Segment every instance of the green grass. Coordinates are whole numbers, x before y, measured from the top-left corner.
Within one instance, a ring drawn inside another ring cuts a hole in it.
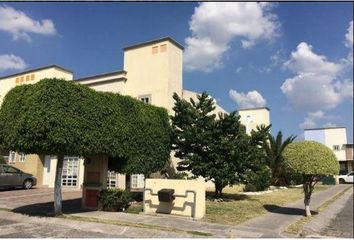
[[[205,221],[215,223],[233,225],[239,224],[255,217],[259,216],[268,212],[266,208],[273,209],[303,198],[303,188],[290,188],[260,195],[245,195],[239,193],[239,188],[235,187],[233,192],[232,189],[226,189],[223,200],[222,202],[215,202],[213,198],[212,199],[213,192],[207,192],[207,196],[209,196],[206,202],[206,212]],[[315,192],[324,190],[330,187],[326,185],[319,185],[315,187]]]
[[[123,212],[127,213],[140,214],[138,213],[143,212],[143,208],[142,203],[141,204],[133,205],[132,205],[127,209]]]

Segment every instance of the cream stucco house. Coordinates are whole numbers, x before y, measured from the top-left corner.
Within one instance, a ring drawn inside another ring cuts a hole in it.
[[[0,104],[4,97],[9,90],[19,84],[28,84],[35,83],[44,78],[61,78],[71,81],[75,81],[98,91],[118,93],[134,97],[146,103],[166,108],[170,114],[173,114],[173,109],[174,101],[172,97],[174,92],[186,99],[195,98],[198,93],[183,89],[183,46],[178,43],[170,37],[163,38],[134,45],[123,48],[124,54],[124,65],[122,70],[96,75],[78,79],[74,79],[71,71],[63,68],[56,65],[52,65],[6,76],[0,78]],[[26,155],[19,153],[9,152],[9,163],[17,167],[35,175],[38,179],[38,183],[50,187],[54,187],[54,177],[56,165],[56,160],[55,156],[48,156]],[[64,161],[63,176],[62,186],[67,187],[80,188],[83,181],[84,160],[77,156],[67,156]],[[122,174],[108,173],[107,186],[112,187],[139,189],[144,187],[144,177],[141,175],[126,176]],[[226,112],[223,108],[217,105],[215,113]],[[176,162],[175,158],[172,162]]]

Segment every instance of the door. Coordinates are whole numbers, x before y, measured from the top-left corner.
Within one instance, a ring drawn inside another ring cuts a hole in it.
[[[22,173],[20,170],[8,165],[3,165],[3,172],[2,174],[4,181],[3,185],[8,186],[21,186],[23,182],[22,181]]]

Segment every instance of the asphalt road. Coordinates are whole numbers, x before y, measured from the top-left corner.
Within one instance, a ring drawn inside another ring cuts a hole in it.
[[[335,218],[331,220],[330,225],[323,231],[322,235],[325,236],[329,236],[345,238],[353,238],[353,193],[352,195],[346,203],[344,207]]]

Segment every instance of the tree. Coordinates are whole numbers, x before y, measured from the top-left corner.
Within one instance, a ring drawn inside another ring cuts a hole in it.
[[[0,156],[0,164],[6,164],[5,158],[1,155]]]
[[[272,174],[272,184],[275,185],[279,185],[284,184],[285,179],[283,179],[285,171],[284,159],[282,154],[284,150],[296,137],[291,135],[291,136],[287,138],[283,141],[283,136],[281,131],[280,130],[277,134],[276,138],[269,133],[267,136],[266,141],[264,141],[263,148],[265,152],[265,160],[267,165],[270,169]]]
[[[287,167],[296,173],[301,173],[303,176],[304,201],[306,216],[311,216],[310,205],[311,196],[314,190],[315,185],[323,176],[334,175],[338,174],[339,170],[339,164],[333,152],[329,148],[322,144],[314,141],[303,141],[299,142],[294,142],[288,145],[285,150],[283,154]]]
[[[51,155],[56,155],[58,159],[55,182],[55,194],[54,211],[56,215],[61,214],[61,175],[64,156],[69,155],[81,156],[104,155],[119,161],[118,168],[122,173],[140,173],[147,174],[160,170],[170,156],[170,135],[171,131],[167,111],[161,108],[145,104],[128,96],[122,96],[118,94],[97,92],[87,87],[74,82],[56,79],[45,79],[35,84],[18,86],[14,88],[6,95],[0,110],[0,145],[8,149],[28,154]]]
[[[174,94],[175,105],[173,109],[175,111],[175,115],[171,117],[172,121],[173,137],[173,145],[172,147],[175,151],[175,156],[181,160],[178,164],[177,169],[181,171],[190,171],[195,177],[202,176],[206,181],[211,180],[215,185],[215,197],[221,197],[223,188],[228,185],[244,181],[246,172],[250,170],[255,170],[259,168],[260,159],[262,159],[262,151],[259,147],[264,137],[265,132],[260,132],[252,131],[251,136],[246,135],[245,127],[241,125],[239,116],[234,112],[227,114],[219,114],[218,119],[212,112],[215,108],[214,100],[205,92],[197,96],[198,101],[196,103],[192,98],[189,102],[180,98],[177,94]]]

